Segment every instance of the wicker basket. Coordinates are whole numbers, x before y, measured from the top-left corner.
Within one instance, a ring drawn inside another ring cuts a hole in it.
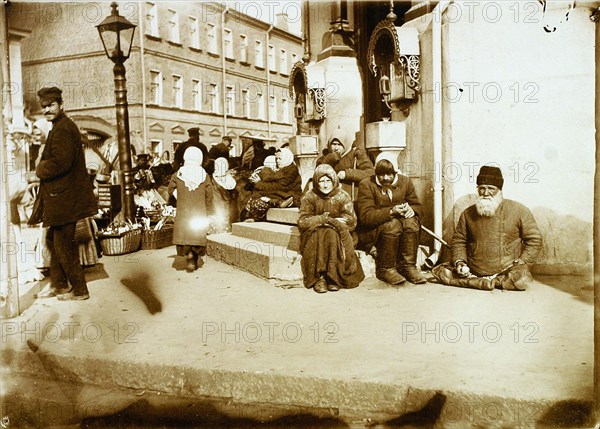
[[[173,225],[165,225],[159,230],[147,230],[143,232],[142,238],[141,249],[144,250],[159,249],[168,246],[172,245],[173,237]]]
[[[106,236],[100,236],[99,238],[102,249],[104,255],[120,255],[134,252],[140,249],[140,245],[142,236],[142,231],[138,229],[126,232],[125,234],[116,237]]]

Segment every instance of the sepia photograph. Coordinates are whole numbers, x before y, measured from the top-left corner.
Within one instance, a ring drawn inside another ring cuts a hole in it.
[[[177,428],[244,429],[535,429],[600,428],[600,1],[550,0],[420,0],[58,1],[3,0],[1,9],[0,216],[0,429],[173,429]]]

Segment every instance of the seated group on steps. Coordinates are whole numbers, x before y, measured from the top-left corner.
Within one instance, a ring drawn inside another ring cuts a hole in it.
[[[241,183],[228,185],[229,191],[238,190],[240,194],[223,205],[225,192],[214,192],[214,187],[223,187],[225,179],[208,180],[202,166],[202,152],[186,149],[184,166],[172,178],[170,190],[178,196],[174,236],[179,255],[187,257],[189,271],[196,270],[198,255],[205,254],[207,231],[224,231],[214,223],[229,224],[237,217],[232,212],[230,203],[242,201],[241,220],[252,221],[264,220],[270,207],[299,207],[300,254],[304,285],[318,293],[357,287],[365,276],[355,249],[361,249],[375,257],[377,279],[392,285],[399,285],[406,281],[416,284],[427,283],[416,264],[423,211],[412,181],[399,170],[396,156],[386,152],[379,153],[374,167],[363,149],[353,146],[347,147],[339,133],[330,138],[324,155],[317,160],[317,166],[306,190],[302,194],[300,173],[289,148],[278,149],[275,162],[269,157]],[[453,238],[450,261],[433,268],[432,274],[436,281],[447,285],[486,290],[525,290],[533,281],[527,265],[534,261],[541,248],[541,236],[535,220],[528,208],[517,202],[502,198],[503,177],[499,167],[482,166],[477,177],[477,201],[462,213]],[[220,161],[213,175],[226,176],[227,162]]]

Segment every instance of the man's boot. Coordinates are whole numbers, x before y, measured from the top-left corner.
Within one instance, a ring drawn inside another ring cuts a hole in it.
[[[485,277],[470,277],[472,278],[453,279],[449,281],[451,286],[455,286],[476,289],[490,291],[494,289],[495,284],[495,280],[490,279]]]
[[[416,266],[418,246],[418,233],[404,233],[400,240],[397,262],[397,269],[408,281],[414,284],[422,284],[427,282],[426,278],[422,276]]]
[[[397,272],[395,265],[398,246],[398,237],[387,234],[381,234],[379,238],[377,246],[376,277],[380,280],[390,284],[395,285],[404,283],[406,279]]]
[[[197,261],[198,255],[194,252],[190,251],[186,256],[187,263],[186,267],[186,271],[189,272],[194,272],[197,268]]]

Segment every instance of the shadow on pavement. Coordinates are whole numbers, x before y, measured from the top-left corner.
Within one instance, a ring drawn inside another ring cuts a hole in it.
[[[267,421],[260,418],[260,410],[255,418],[245,417],[232,417],[222,412],[219,406],[213,403],[180,400],[171,404],[154,404],[146,399],[140,399],[118,413],[108,416],[86,418],[81,421],[80,428],[92,429],[97,428],[113,428],[117,429],[134,428],[147,428],[151,429],[166,428],[256,428],[282,429],[286,428],[299,429],[309,428],[328,429],[337,429],[350,428],[347,424],[338,419],[331,417],[321,417],[308,413],[302,413],[284,416]],[[247,415],[258,410],[241,409],[242,414]]]
[[[109,276],[104,267],[104,263],[99,263],[93,266],[85,267],[84,272],[85,272],[86,280],[89,283],[94,281],[101,280],[109,278]]]
[[[553,275],[534,275],[534,279],[539,282],[559,290],[570,294],[577,299],[588,304],[593,305],[593,280],[592,276],[586,276],[564,275],[559,276]]]
[[[141,300],[152,315],[162,311],[162,303],[157,297],[152,289],[152,283],[148,274],[144,272],[138,272],[129,277],[121,279],[121,283],[126,287]]]
[[[371,424],[369,427],[380,425],[385,428],[409,428],[432,429],[440,417],[447,398],[444,394],[437,392],[419,411],[409,412],[384,422]]]
[[[551,410],[547,412],[537,421],[536,428],[541,429],[568,428],[587,428],[593,426],[592,419],[593,406],[591,402],[579,401],[559,401],[552,406]]]

